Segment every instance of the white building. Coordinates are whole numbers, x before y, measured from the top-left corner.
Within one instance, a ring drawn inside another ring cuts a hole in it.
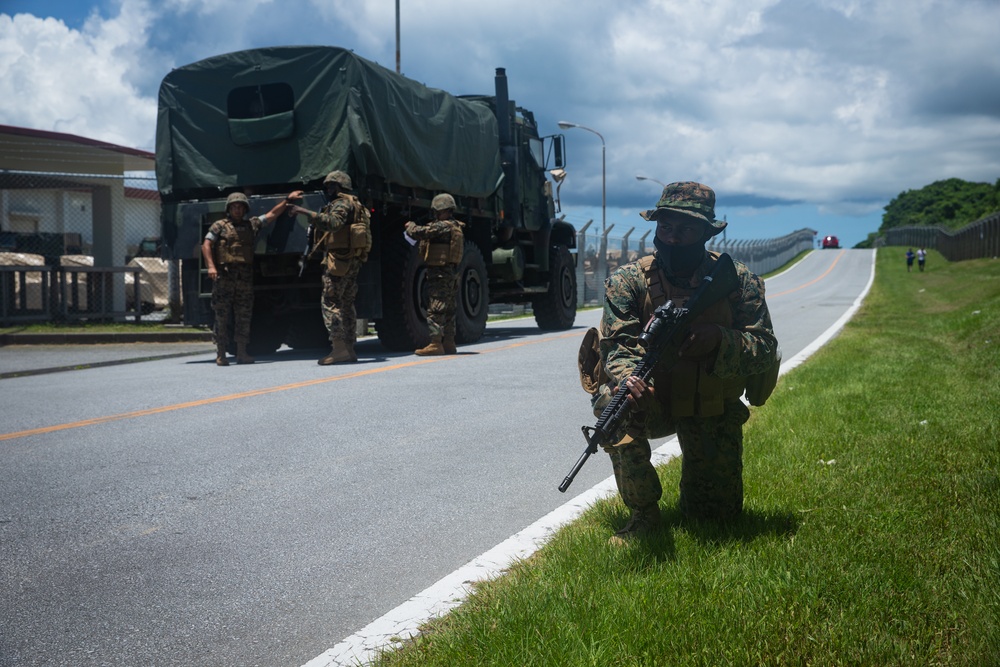
[[[30,244],[32,235],[36,235],[40,248],[50,251],[53,240],[60,241],[65,254],[92,253],[95,267],[123,266],[130,251],[143,237],[159,235],[159,197],[154,189],[127,187],[126,172],[151,172],[154,168],[154,154],[74,135],[0,125],[0,228],[6,245],[14,241]],[[30,246],[18,250],[31,252]]]

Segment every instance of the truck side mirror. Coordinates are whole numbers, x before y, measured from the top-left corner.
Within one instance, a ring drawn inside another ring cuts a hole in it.
[[[553,160],[553,169],[559,169],[565,167],[564,139],[563,135],[554,135],[551,137],[550,150],[550,155]]]

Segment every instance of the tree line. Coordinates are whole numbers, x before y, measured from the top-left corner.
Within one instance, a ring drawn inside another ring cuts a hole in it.
[[[950,229],[958,229],[1000,210],[1000,178],[994,184],[971,182],[956,178],[937,181],[920,189],[903,191],[885,207],[881,225],[877,233],[870,234],[868,239],[856,247],[871,247],[875,237],[892,228],[916,225],[941,226]]]

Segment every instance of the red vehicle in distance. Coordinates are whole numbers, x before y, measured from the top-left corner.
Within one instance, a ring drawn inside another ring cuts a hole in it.
[[[838,238],[835,236],[825,236],[822,241],[822,248],[825,249],[829,248],[836,249],[840,248]]]

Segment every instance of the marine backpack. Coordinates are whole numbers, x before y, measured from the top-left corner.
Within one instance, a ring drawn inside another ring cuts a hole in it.
[[[350,221],[335,232],[324,231],[317,239],[310,255],[321,252],[325,253],[324,264],[331,273],[338,276],[346,275],[352,258],[359,258],[362,262],[366,262],[372,246],[372,238],[370,226],[370,213],[355,195],[341,194],[351,205]]]

